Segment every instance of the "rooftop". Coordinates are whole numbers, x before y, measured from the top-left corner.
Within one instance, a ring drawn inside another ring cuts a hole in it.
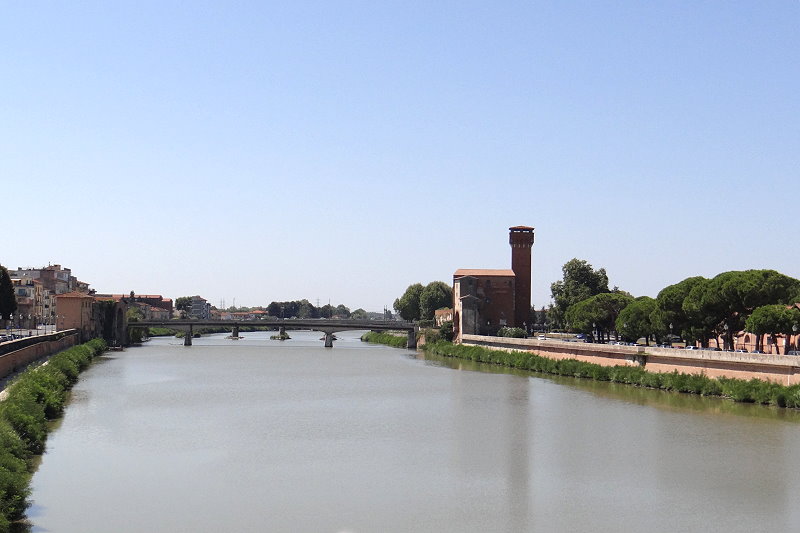
[[[85,293],[78,292],[72,291],[74,292],[70,292],[57,295],[56,298],[82,298],[95,299],[92,295]]]
[[[458,269],[454,274],[454,278],[467,276],[484,277],[515,277],[514,271],[510,269]]]

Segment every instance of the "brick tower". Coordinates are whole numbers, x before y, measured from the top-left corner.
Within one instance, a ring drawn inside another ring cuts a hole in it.
[[[514,320],[513,326],[521,327],[529,321],[531,302],[531,252],[534,241],[534,228],[525,226],[514,226],[509,229],[509,241],[512,248],[512,263],[511,267],[515,275]]]

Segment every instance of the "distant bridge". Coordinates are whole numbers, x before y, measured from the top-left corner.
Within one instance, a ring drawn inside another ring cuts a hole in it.
[[[238,338],[240,327],[253,327],[276,328],[282,333],[287,329],[307,329],[319,331],[324,333],[325,347],[333,347],[334,333],[342,331],[355,330],[390,331],[407,331],[407,348],[416,350],[416,336],[419,328],[415,323],[406,321],[370,320],[309,319],[286,319],[271,318],[267,319],[241,321],[237,320],[203,320],[197,319],[175,320],[147,320],[127,323],[128,329],[150,327],[161,327],[186,331],[183,344],[191,347],[194,328],[209,327],[223,327],[232,329],[232,337]]]

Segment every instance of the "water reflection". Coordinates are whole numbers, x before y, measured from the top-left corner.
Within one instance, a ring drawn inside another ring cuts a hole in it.
[[[780,420],[800,424],[800,410],[781,408],[747,403],[735,402],[717,397],[712,397],[643,388],[624,384],[545,374],[435,355],[419,352],[416,357],[434,366],[440,366],[460,370],[497,374],[505,374],[543,379],[568,387],[589,392],[603,398],[657,408],[718,414],[723,414]]]

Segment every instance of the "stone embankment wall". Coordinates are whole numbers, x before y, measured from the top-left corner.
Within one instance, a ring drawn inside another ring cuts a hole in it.
[[[0,355],[0,377],[5,377],[39,359],[69,348],[78,344],[80,339],[77,330],[69,330],[51,334],[25,338],[2,343],[2,355]]]
[[[462,344],[485,346],[496,349],[530,351],[544,357],[556,359],[574,359],[606,366],[623,365],[640,365],[652,372],[677,372],[689,374],[704,374],[710,377],[728,377],[748,380],[754,378],[786,385],[800,384],[800,357],[780,355],[739,353],[635,346],[620,346],[572,342],[553,340],[520,339],[471,335],[462,335]]]

